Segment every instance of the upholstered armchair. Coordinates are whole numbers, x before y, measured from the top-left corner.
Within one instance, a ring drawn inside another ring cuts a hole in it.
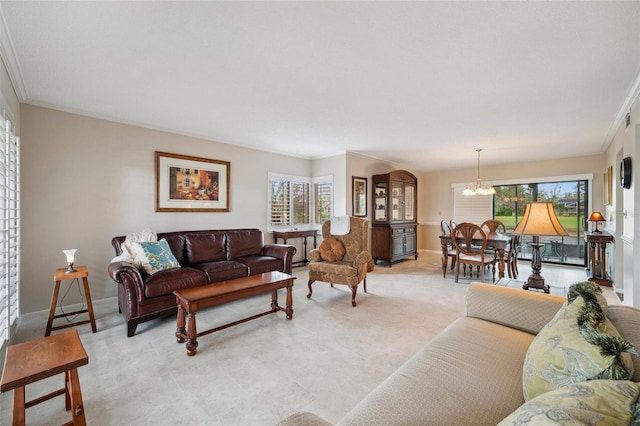
[[[332,237],[341,242],[345,249],[345,253],[341,260],[331,261],[323,260],[321,253],[322,245],[318,248],[310,251],[309,256],[310,262],[308,266],[309,275],[307,299],[312,297],[312,283],[316,281],[329,282],[333,288],[333,284],[340,284],[349,286],[352,293],[352,307],[356,306],[355,300],[358,286],[360,282],[364,282],[364,292],[367,292],[366,283],[367,267],[371,259],[371,255],[369,251],[369,237],[370,223],[368,219],[364,218],[351,217],[349,234],[343,235],[331,235],[331,221],[326,221],[322,227],[323,243]]]

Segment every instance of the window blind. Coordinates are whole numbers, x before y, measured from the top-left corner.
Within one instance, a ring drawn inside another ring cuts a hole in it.
[[[270,172],[268,178],[269,182],[268,209],[268,224],[270,229],[274,229],[300,225],[304,227],[322,223],[329,218],[332,211],[333,191],[333,180],[331,176],[314,178],[287,175]]]
[[[3,110],[0,119],[0,343],[3,349],[9,340],[19,314],[19,298],[20,234],[20,216],[19,169],[20,165],[19,154],[19,138],[6,110]]]
[[[453,187],[453,198],[454,202],[453,209],[453,219],[458,223],[469,222],[481,225],[485,220],[493,218],[493,206],[492,208],[493,199],[493,195],[480,195],[468,196],[462,195],[464,188]]]

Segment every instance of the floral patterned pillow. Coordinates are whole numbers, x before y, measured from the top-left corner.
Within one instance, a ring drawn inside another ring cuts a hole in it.
[[[635,355],[635,350],[630,343],[622,338],[611,322],[607,319],[601,306],[602,300],[596,296],[602,291],[598,285],[590,282],[575,284],[570,288],[567,301],[554,317],[533,340],[526,355],[523,370],[523,394],[526,401],[544,393],[571,384],[593,379],[629,380],[633,372],[633,365],[630,353]]]
[[[143,259],[141,267],[150,275],[166,269],[181,267],[179,263],[171,251],[170,247],[165,239],[161,239],[160,241],[154,242],[139,242],[138,245],[140,252],[138,257]]]
[[[500,422],[498,426],[517,425],[591,425],[595,426],[624,425],[636,425],[640,420],[638,414],[640,407],[638,403],[638,398],[640,394],[640,384],[632,381],[592,380],[565,386],[556,390],[540,395],[524,404]]]

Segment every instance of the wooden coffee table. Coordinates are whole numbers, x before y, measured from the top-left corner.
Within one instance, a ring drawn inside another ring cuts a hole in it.
[[[294,276],[276,271],[211,284],[192,288],[174,291],[178,305],[176,337],[178,343],[186,342],[187,355],[192,356],[196,354],[198,345],[197,338],[229,327],[279,311],[285,311],[287,320],[293,317],[292,298],[292,292]],[[196,312],[202,309],[265,293],[272,291],[271,310],[198,333],[196,329]],[[286,308],[280,307],[277,302],[277,290],[281,288],[287,288]],[[187,318],[185,330],[185,314]]]

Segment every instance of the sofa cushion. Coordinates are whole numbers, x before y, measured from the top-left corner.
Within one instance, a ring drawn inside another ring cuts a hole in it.
[[[213,262],[201,263],[193,266],[193,267],[202,271],[206,274],[208,282],[218,282],[238,278],[244,277],[248,275],[248,269],[246,265],[240,262],[232,261],[221,261],[217,262]]]
[[[144,283],[145,291],[145,297],[150,298],[168,295],[176,290],[198,286],[207,284],[207,276],[203,271],[188,267],[181,267],[183,268],[168,269],[147,277]],[[175,302],[175,297],[173,301]]]
[[[171,251],[169,246],[166,240],[163,239],[157,242],[147,241],[139,242],[135,247],[138,252],[138,257],[141,261],[141,265],[146,272],[151,275],[166,269],[177,268],[181,266]]]
[[[593,380],[565,386],[559,389],[540,395],[526,403],[498,424],[501,426],[530,424],[541,425],[624,425],[630,425],[638,421],[638,398],[640,394],[640,384],[630,381]]]
[[[201,263],[222,261],[226,261],[225,235],[221,232],[208,232],[206,233],[195,233],[185,235],[185,256],[187,265],[196,265]]]
[[[227,248],[227,260],[234,260],[241,257],[261,254],[263,246],[263,240],[262,231],[258,229],[245,229],[241,230],[235,230],[225,231]]]
[[[321,257],[324,261],[333,262],[342,260],[346,252],[344,244],[339,240],[333,237],[331,237],[323,240],[319,247]]]
[[[340,425],[494,425],[523,404],[521,370],[524,357],[534,335],[487,321],[464,316],[454,321],[359,403],[340,421]]]
[[[277,258],[269,256],[253,255],[255,256],[246,256],[241,258],[237,258],[236,261],[245,264],[249,270],[248,275],[255,275],[260,274],[265,272],[276,271],[283,271],[284,267],[284,263],[282,259]]]
[[[601,292],[600,286],[589,282],[576,284],[570,287],[567,301],[554,317],[537,335],[527,353],[523,369],[523,391],[525,400],[529,400],[541,394],[566,385],[593,379],[630,379],[633,371],[633,365],[629,351],[633,351],[633,347],[621,337],[611,322],[604,316],[601,304],[603,300],[597,298],[596,294]]]

